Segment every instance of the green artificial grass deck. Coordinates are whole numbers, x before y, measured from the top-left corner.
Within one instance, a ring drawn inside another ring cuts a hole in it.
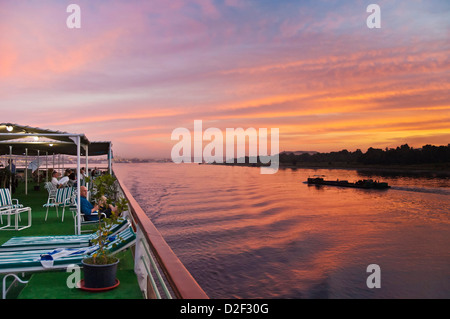
[[[120,261],[117,274],[117,278],[120,282],[119,286],[113,290],[102,292],[90,292],[75,288],[68,288],[66,283],[71,273],[69,272],[46,272],[33,274],[29,282],[17,298],[22,299],[142,299],[142,294],[139,288],[135,274],[133,270],[133,258],[130,250],[118,254]]]
[[[120,282],[119,286],[113,290],[102,292],[88,292],[76,288],[70,289],[65,282],[72,273],[68,272],[60,271],[37,272],[26,276],[29,281],[28,285],[18,284],[8,294],[8,298],[31,299],[142,299],[142,294],[139,287],[136,276],[133,270],[134,264],[132,251],[129,249],[118,254],[120,261],[117,274],[117,278]],[[30,184],[28,190],[28,195],[25,195],[24,189],[24,185],[20,184],[18,188],[11,198],[17,198],[22,205],[32,207],[32,227],[19,231],[10,231],[0,230],[0,245],[15,236],[74,235],[74,221],[70,210],[66,209],[63,223],[61,220],[62,209],[59,209],[59,217],[56,217],[56,213],[55,208],[50,208],[47,221],[44,221],[45,217],[46,209],[41,206],[47,202],[48,194],[41,184],[40,191],[35,191]],[[21,224],[27,224],[27,213],[21,214]],[[6,217],[3,215],[3,223],[6,223]],[[0,275],[1,281],[4,275]],[[91,226],[93,230],[96,227]]]
[[[67,208],[64,215],[64,222],[61,221],[62,208],[58,208],[59,217],[56,217],[56,209],[50,207],[47,221],[44,222],[46,209],[41,206],[47,202],[48,194],[42,185],[39,191],[35,191],[32,186],[29,185],[28,190],[28,195],[25,195],[24,185],[20,184],[16,191],[12,196],[13,199],[18,199],[20,204],[32,208],[32,227],[20,231],[10,230],[0,230],[0,244],[2,244],[12,237],[17,236],[63,235],[74,234],[74,222],[71,211]],[[20,225],[27,224],[27,213],[22,213]],[[3,216],[3,223],[6,223],[6,216]]]

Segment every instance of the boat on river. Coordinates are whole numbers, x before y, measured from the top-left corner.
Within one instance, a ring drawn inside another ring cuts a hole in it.
[[[375,181],[371,179],[365,180],[360,180],[353,183],[346,180],[341,180],[331,181],[325,180],[319,176],[314,178],[308,178],[307,182],[309,186],[310,185],[317,185],[319,186],[324,185],[355,188],[370,189],[387,189],[391,187],[387,184],[389,183],[384,182]]]

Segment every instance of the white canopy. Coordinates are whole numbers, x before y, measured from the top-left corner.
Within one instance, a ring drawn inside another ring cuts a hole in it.
[[[86,167],[88,155],[108,155],[109,170],[111,174],[112,146],[111,142],[90,142],[84,134],[76,134],[58,131],[53,131],[39,128],[8,123],[0,123],[0,154],[19,155],[33,153],[37,153],[39,157],[40,153],[77,155],[77,180],[80,180],[80,156],[86,155]],[[80,211],[80,205],[77,205],[77,233],[81,234]],[[80,203],[80,183],[77,183],[77,202]],[[36,163],[37,167],[40,164]],[[27,174],[27,169],[24,173]]]

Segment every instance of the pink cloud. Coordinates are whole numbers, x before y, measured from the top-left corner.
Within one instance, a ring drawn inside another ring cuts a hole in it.
[[[441,13],[435,21],[425,9],[420,27],[412,21],[398,29],[392,28],[407,20],[400,12],[405,9],[408,19],[426,4],[415,4],[411,13],[406,9],[408,5],[397,6],[383,1],[385,28],[373,33],[365,27],[365,8],[346,4],[331,6],[316,2],[307,8],[299,3],[195,0],[153,1],[119,1],[97,2],[78,0],[82,10],[82,29],[70,30],[65,27],[65,3],[57,1],[45,5],[38,1],[29,6],[23,2],[4,0],[0,14],[0,105],[2,116],[13,122],[92,134],[91,139],[117,139],[117,148],[126,150],[125,144],[136,140],[159,143],[159,147],[166,150],[171,141],[163,142],[173,128],[191,125],[194,119],[202,119],[222,128],[227,126],[280,127],[287,133],[282,139],[291,146],[307,141],[318,147],[330,147],[338,138],[327,135],[323,126],[326,122],[330,130],[345,137],[341,144],[362,145],[361,139],[390,141],[384,129],[392,129],[393,138],[400,140],[408,135],[417,137],[420,126],[424,134],[439,135],[431,126],[436,125],[441,132],[447,121],[450,102],[447,94],[450,50]],[[353,121],[369,129],[358,131]],[[440,22],[443,31],[434,31]],[[423,118],[425,111],[430,111],[429,117]],[[382,119],[371,122],[380,114]],[[307,130],[318,135],[308,136]]]

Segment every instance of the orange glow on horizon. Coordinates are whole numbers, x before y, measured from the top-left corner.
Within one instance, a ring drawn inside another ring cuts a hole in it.
[[[280,128],[280,150],[336,151],[342,149],[366,149],[372,146],[395,146],[407,143],[416,147],[428,144],[447,145],[450,140],[450,76],[448,22],[445,12],[431,12],[427,2],[417,2],[405,9],[403,5],[393,4],[390,12],[385,12],[383,27],[375,32],[366,28],[357,7],[346,3],[336,5],[336,12],[320,3],[298,3],[287,5],[280,2],[239,5],[234,1],[195,1],[195,6],[184,0],[169,3],[158,0],[158,5],[120,1],[92,3],[82,0],[83,22],[80,30],[69,30],[65,24],[65,5],[53,0],[45,4],[26,5],[17,1],[5,0],[0,13],[0,107],[4,121],[71,132],[82,132],[92,140],[112,140],[120,154],[133,149],[133,156],[148,157],[154,156],[167,157],[174,142],[170,140],[171,131],[180,127],[192,128],[194,120],[202,120],[205,128]],[[422,16],[417,22],[413,18],[417,13]]]

